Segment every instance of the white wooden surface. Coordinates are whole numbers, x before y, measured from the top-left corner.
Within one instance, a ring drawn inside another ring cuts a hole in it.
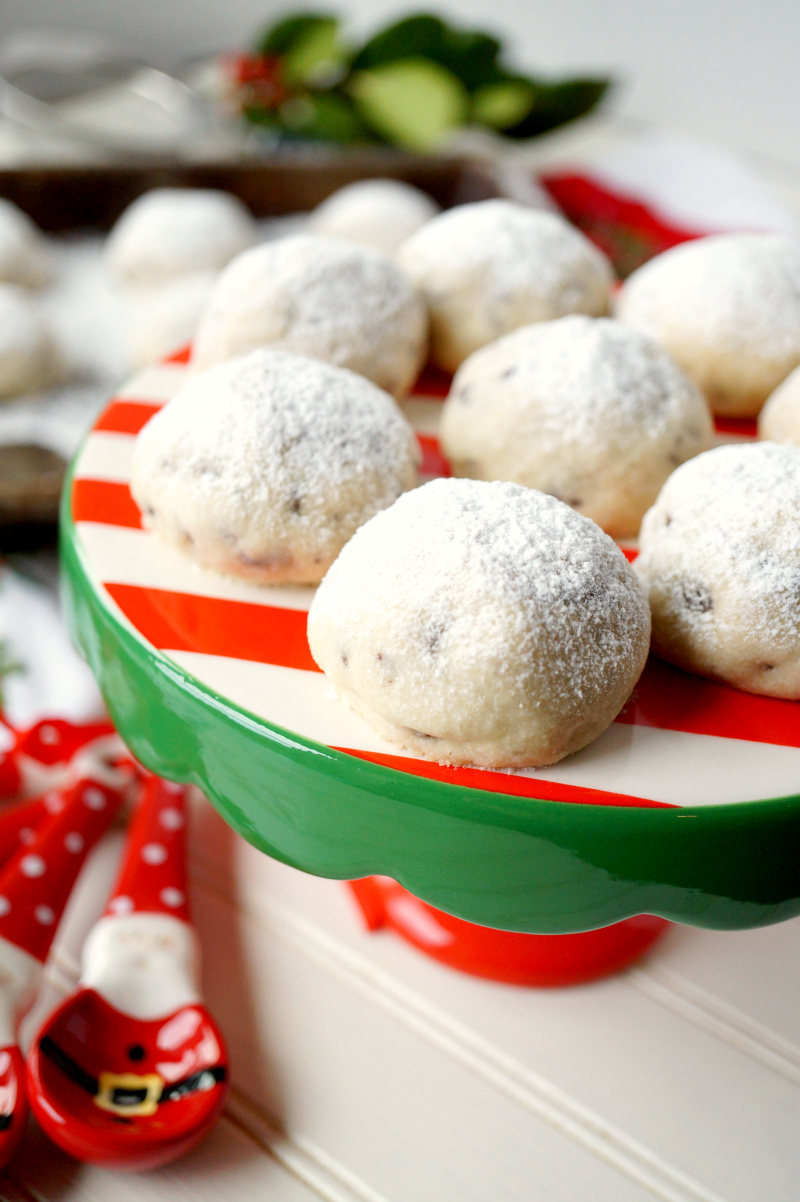
[[[343,885],[310,877],[268,860],[231,833],[206,803],[198,801],[193,828],[193,907],[205,950],[206,992],[230,1040],[234,1089],[223,1120],[203,1146],[172,1167],[144,1175],[121,1175],[77,1165],[32,1131],[0,1187],[0,1198],[70,1202],[185,1202],[224,1198],[226,1202],[313,1202],[643,1202],[653,1198],[677,1202],[796,1202],[800,1195],[800,920],[754,932],[724,933],[676,928],[642,966],[602,983],[566,990],[541,991],[499,986],[450,973],[387,934],[367,935]],[[79,942],[101,905],[113,872],[121,836],[113,835],[96,853],[73,900],[48,969],[45,1006],[53,1004],[76,977]]]

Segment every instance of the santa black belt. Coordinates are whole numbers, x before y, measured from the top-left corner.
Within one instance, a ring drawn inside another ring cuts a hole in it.
[[[95,1097],[99,1091],[99,1079],[85,1070],[56,1044],[50,1036],[43,1036],[39,1045],[42,1052],[67,1076],[88,1093]],[[167,1101],[176,1100],[198,1090],[206,1090],[225,1079],[226,1069],[220,1064],[202,1070],[178,1081],[165,1085],[158,1099],[159,1104]],[[127,1105],[134,1106],[140,1104],[143,1100],[146,1090],[123,1088],[114,1089],[112,1099],[115,1105],[123,1106]]]

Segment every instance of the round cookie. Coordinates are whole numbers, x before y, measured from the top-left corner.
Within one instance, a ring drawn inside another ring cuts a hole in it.
[[[128,207],[113,227],[106,246],[107,263],[113,274],[125,284],[152,286],[179,275],[204,270],[218,271],[255,241],[255,224],[249,212],[237,198],[226,192],[208,189],[161,188],[145,193]]]
[[[23,289],[10,284],[0,284],[0,398],[7,398],[44,389],[55,383],[61,374],[60,359],[54,341],[37,305]]]
[[[263,349],[219,365],[194,378],[144,427],[136,439],[130,490],[144,515],[145,525],[201,563],[222,572],[266,584],[317,582],[358,527],[417,483],[418,446],[413,432],[391,397],[357,374],[280,350]]]
[[[760,439],[781,443],[788,443],[800,446],[800,367],[797,367],[785,380],[768,399],[758,418],[758,431]]]
[[[651,260],[628,277],[617,300],[615,314],[620,320],[649,335],[666,348],[706,396],[713,412],[722,416],[756,417],[767,397],[800,362],[800,239],[786,235],[766,233],[716,235],[681,244]]]
[[[492,200],[455,207],[430,221],[407,240],[397,252],[397,262],[424,295],[431,317],[431,356],[444,370],[454,372],[465,358],[479,348],[524,325],[576,313],[600,316],[608,311],[612,273],[609,263],[587,238],[558,215],[528,208],[507,200]]]
[[[800,448],[760,443],[728,445],[713,449],[681,466],[668,480],[643,522],[636,569],[648,588],[653,620],[653,649],[660,655],[685,670],[718,679],[750,692],[800,700]]]
[[[443,449],[457,476],[512,481],[553,495],[596,522],[614,538],[635,536],[646,511],[674,467],[711,446],[712,424],[706,401],[665,351],[647,337],[612,320],[573,315],[553,321],[526,326],[475,352],[460,366],[444,408],[440,436]]]
[[[346,239],[375,248],[391,256],[406,239],[441,210],[427,194],[407,183],[391,179],[372,179],[353,182],[338,190],[319,205],[309,217],[308,230],[316,234]]]
[[[0,197],[0,281],[25,287],[38,288],[48,283],[52,276],[52,266],[44,239],[36,226],[21,209],[9,200]]]
[[[424,362],[427,342],[427,317],[422,299],[390,259],[378,251],[340,240],[311,235],[294,235],[253,248],[238,257],[222,273],[196,334],[192,362],[199,370],[261,346],[272,344],[358,372],[397,397],[411,388]]]
[[[174,278],[140,296],[131,336],[133,358],[137,364],[144,365],[156,362],[167,355],[184,347],[191,341],[218,278],[217,272],[206,271],[186,274]]]
[[[648,654],[650,617],[643,591],[621,551],[597,526],[556,499],[515,484],[452,479],[434,481],[407,494],[360,529],[325,576],[309,611],[308,634],[311,652],[342,698],[388,739],[429,760],[494,768],[549,765],[591,742],[613,721],[632,691]]]

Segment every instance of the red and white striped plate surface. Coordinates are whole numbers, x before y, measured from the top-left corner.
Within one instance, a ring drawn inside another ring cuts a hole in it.
[[[145,530],[129,489],[130,462],[136,434],[148,420],[184,383],[186,368],[178,358],[141,372],[120,390],[97,421],[79,455],[74,476],[73,516],[90,570],[110,610],[130,623],[141,637],[214,692],[267,721],[315,741],[398,770],[483,789],[575,803],[645,806],[714,805],[784,796],[800,792],[800,703],[757,697],[682,673],[652,658],[626,710],[593,745],[550,768],[497,772],[437,766],[382,740],[365,721],[330,696],[329,686],[310,656],[306,639],[306,615],[314,590],[303,587],[264,588],[204,570]],[[404,408],[423,446],[423,471],[430,476],[447,472],[435,437],[444,382],[428,375]]]

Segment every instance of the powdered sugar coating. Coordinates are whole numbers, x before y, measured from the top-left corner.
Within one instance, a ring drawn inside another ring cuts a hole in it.
[[[779,443],[789,443],[800,447],[800,366],[790,374],[768,399],[759,416],[758,423],[759,438]]]
[[[37,227],[17,205],[6,199],[0,197],[0,281],[25,287],[38,288],[48,283],[52,276],[52,268],[45,241]]]
[[[653,647],[660,655],[685,669],[728,682],[747,691],[781,697],[800,698],[800,448],[769,443],[720,446],[683,465],[670,477],[644,520],[636,569],[648,587],[653,617]]]
[[[210,189],[158,188],[145,193],[128,207],[114,226],[107,243],[107,262],[114,275],[128,284],[152,286],[184,273],[206,270],[220,270],[236,255],[252,245],[255,238],[255,224],[249,212],[239,199],[226,192]]]
[[[45,388],[55,383],[61,373],[61,365],[55,344],[38,306],[25,290],[10,284],[0,284],[0,398],[11,397]]]
[[[370,179],[353,182],[335,192],[318,206],[310,216],[308,227],[311,232],[332,237],[342,238],[375,248],[389,255],[393,255],[402,242],[440,211],[439,206],[426,193],[402,181],[390,179]]]
[[[190,343],[216,283],[218,273],[211,271],[199,271],[173,277],[160,286],[140,292],[131,338],[133,359],[140,365],[154,363]]]
[[[800,362],[800,240],[785,234],[721,234],[682,244],[653,259],[629,276],[616,302],[617,318],[651,336],[669,351],[707,397],[714,413],[744,417],[756,417],[766,398]]]
[[[195,338],[192,362],[200,370],[259,346],[274,345],[358,372],[395,396],[403,396],[413,384],[423,364],[427,345],[427,318],[422,300],[389,258],[378,251],[336,239],[310,235],[293,235],[255,248],[236,258],[220,276]]]
[[[317,582],[356,528],[416,484],[418,451],[415,435],[390,396],[354,373],[283,351],[263,349],[215,367],[191,380],[138,434],[130,486],[148,527],[207,566],[264,584]]]
[[[443,448],[456,474],[480,479],[514,481],[555,496],[595,521],[614,538],[636,535],[641,519],[674,467],[711,446],[712,423],[706,402],[667,353],[647,337],[612,320],[574,315],[524,327],[473,353],[458,370],[443,413],[441,435]]]
[[[399,248],[396,261],[425,296],[431,318],[432,357],[443,369],[454,372],[469,354],[521,326],[574,313],[601,315],[608,311],[612,273],[610,264],[585,236],[556,214],[533,210],[508,200],[491,200],[456,207],[431,220]]]
[[[406,495],[359,530],[327,573],[310,608],[308,628],[310,651],[342,697],[386,737],[424,757],[446,763],[499,767],[550,764],[588,744],[609,725],[629,696],[647,658],[650,618],[643,592],[619,548],[596,525],[556,499],[515,484],[451,479],[434,481]]]

